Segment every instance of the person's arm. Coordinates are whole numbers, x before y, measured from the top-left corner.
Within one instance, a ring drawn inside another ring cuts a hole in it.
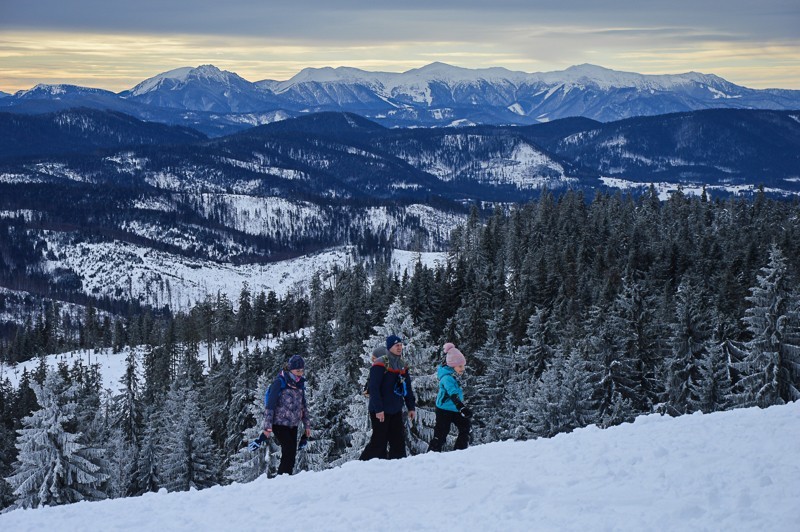
[[[448,397],[452,400],[458,411],[463,417],[470,418],[472,415],[472,411],[467,407],[462,402],[457,394],[453,394]]]
[[[305,392],[303,389],[302,405],[302,409],[301,418],[304,426],[305,432],[306,437],[309,437],[311,433],[310,420],[308,414],[307,402],[306,401]]]
[[[407,369],[405,377],[407,380],[407,394],[405,398],[405,402],[408,412],[409,418],[413,420],[415,417],[415,409],[416,401],[413,389],[411,376],[409,371]]]
[[[461,399],[461,390],[457,385],[453,376],[447,379],[443,379],[443,383],[446,395],[454,404],[458,412],[462,414],[465,417],[471,417],[472,414],[470,409],[464,405]]]
[[[376,361],[370,369],[369,384],[369,394],[370,410],[376,413],[383,413],[384,409],[383,400],[381,396],[381,387],[385,371],[385,367],[380,361]]]

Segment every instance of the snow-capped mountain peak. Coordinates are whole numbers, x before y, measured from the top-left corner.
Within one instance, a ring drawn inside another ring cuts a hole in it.
[[[48,104],[29,100],[52,100],[51,110],[73,105],[104,109],[112,108],[151,120],[156,116],[166,115],[165,121],[185,123],[216,135],[229,128],[241,128],[243,124],[265,124],[281,113],[290,116],[319,111],[352,112],[390,127],[441,126],[471,124],[529,125],[576,115],[605,122],[631,117],[717,108],[798,109],[800,91],[773,89],[761,91],[736,85],[715,75],[695,72],[653,75],[619,71],[592,64],[575,65],[560,71],[530,73],[498,67],[473,69],[436,62],[404,72],[368,71],[346,66],[303,69],[288,80],[265,80],[253,82],[209,64],[170,70],[143,81],[130,90],[116,94],[105,91],[60,85],[41,85],[2,99],[2,108],[27,105],[39,110]],[[176,114],[175,110],[196,111],[211,114]]]
[[[229,85],[248,82],[236,74],[225,70],[221,70],[213,65],[203,65],[196,67],[182,67],[159,74],[140,83],[125,93],[126,96],[141,96],[160,89],[178,90],[193,82],[197,82],[215,85]]]
[[[84,87],[68,84],[38,84],[31,89],[18,91],[14,94],[14,98],[19,99],[59,99],[66,96],[82,94],[114,94],[109,91],[93,88]]]
[[[333,67],[313,68],[309,67],[304,69],[284,83],[289,84],[294,84],[310,82],[352,82],[361,80],[367,78],[371,78],[380,73],[374,73],[350,67]]]

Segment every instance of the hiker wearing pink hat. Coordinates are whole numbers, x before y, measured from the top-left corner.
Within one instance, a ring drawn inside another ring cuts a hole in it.
[[[468,448],[472,413],[470,409],[463,404],[464,397],[460,379],[465,370],[466,362],[465,356],[451,343],[446,343],[443,347],[446,358],[445,364],[438,369],[437,374],[439,381],[439,390],[436,401],[436,421],[434,431],[434,436],[429,445],[429,451],[441,452],[452,424],[456,425],[458,433],[454,446],[455,450]]]

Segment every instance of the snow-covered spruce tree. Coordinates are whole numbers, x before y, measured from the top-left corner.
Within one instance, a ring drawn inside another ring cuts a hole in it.
[[[109,476],[98,463],[103,461],[102,449],[88,448],[82,443],[82,433],[69,431],[69,426],[74,421],[77,404],[74,400],[74,389],[66,386],[58,371],[48,371],[43,384],[30,383],[41,408],[23,419],[23,428],[18,431],[17,447],[19,452],[14,474],[7,479],[13,488],[16,498],[13,508],[34,508],[64,504],[86,500],[99,500],[106,497],[98,488]]]
[[[161,451],[160,437],[162,433],[163,422],[161,412],[155,405],[148,405],[143,411],[143,432],[138,453],[136,457],[136,462],[133,481],[134,486],[132,490],[135,495],[157,491],[162,485],[162,480],[159,459]]]
[[[531,430],[533,421],[532,410],[533,400],[536,394],[538,378],[534,377],[535,371],[530,354],[525,345],[514,349],[510,336],[506,343],[508,353],[508,357],[502,357],[495,362],[500,365],[504,363],[502,358],[507,358],[509,366],[512,369],[507,381],[505,396],[503,400],[502,408],[499,412],[503,420],[503,425],[508,427],[508,433],[501,433],[499,437],[503,439],[509,436],[517,440],[526,440],[536,436]],[[476,412],[478,421],[483,413]]]
[[[232,383],[231,396],[226,415],[226,439],[223,451],[226,457],[232,457],[248,443],[243,440],[244,431],[256,425],[256,419],[261,420],[256,413],[252,412],[250,407],[257,398],[263,404],[263,399],[256,397],[256,385],[258,376],[254,368],[254,359],[249,353],[246,348],[236,360],[234,367],[236,373]]]
[[[699,370],[700,362],[706,355],[706,350],[711,334],[711,314],[707,305],[707,297],[704,290],[697,283],[685,279],[678,287],[675,304],[675,316],[671,326],[672,332],[670,340],[671,353],[666,362],[667,377],[666,390],[666,412],[673,415],[685,414],[691,411],[689,402],[690,390],[690,382],[699,380]]]
[[[511,429],[516,427],[516,421],[509,416],[513,401],[509,396],[509,388],[514,374],[515,366],[513,355],[505,350],[497,337],[498,332],[497,319],[491,319],[486,325],[487,339],[483,346],[470,355],[466,355],[469,369],[464,379],[465,402],[468,402],[474,413],[472,432],[472,440],[477,443],[484,443],[512,437]]]
[[[757,285],[751,288],[751,295],[746,298],[750,305],[743,320],[752,338],[736,351],[744,359],[732,365],[741,373],[734,395],[736,406],[755,405],[763,407],[794,401],[800,399],[800,295],[792,289],[785,258],[779,248],[773,245],[770,251],[769,263],[758,277]]]
[[[498,375],[505,383],[505,390],[500,398],[501,409],[496,412],[500,417],[500,425],[507,426],[507,431],[501,430],[497,438],[503,439],[510,436],[518,440],[524,440],[536,436],[531,432],[532,416],[532,401],[536,391],[536,384],[551,358],[553,350],[550,344],[553,340],[552,323],[543,309],[538,306],[528,320],[523,344],[515,349],[511,336],[507,339],[504,353],[494,362],[487,372],[496,374],[502,370],[503,374]],[[484,413],[477,413],[482,417]]]
[[[533,401],[534,417],[533,430],[538,436],[551,437],[562,432],[569,432],[576,428],[584,427],[597,421],[596,411],[591,401],[591,386],[589,382],[589,374],[585,368],[585,362],[576,350],[572,350],[568,358],[556,354],[551,364],[543,374]]]
[[[122,392],[113,398],[112,426],[120,429],[125,440],[129,444],[134,455],[138,454],[142,428],[142,408],[140,394],[138,362],[137,350],[129,348],[126,358],[126,370],[120,381]]]
[[[258,451],[251,451],[246,447],[249,442],[257,439],[262,431],[262,426],[264,411],[264,394],[273,380],[266,375],[262,375],[258,379],[255,389],[250,391],[250,400],[242,405],[247,419],[251,421],[250,425],[243,428],[239,434],[237,444],[240,448],[239,452],[231,454],[224,474],[226,481],[242,483],[251,482],[267,471],[271,449],[271,445],[263,445]],[[237,391],[234,397],[239,397],[243,400],[248,395],[246,391]],[[236,382],[240,382],[239,377]]]
[[[123,429],[119,427],[109,429],[105,447],[106,458],[109,465],[108,471],[109,477],[105,483],[105,492],[109,498],[118,498],[127,496],[132,493],[134,488],[133,477],[135,471],[136,459],[135,447],[127,441]]]
[[[334,438],[329,420],[337,420],[343,418],[343,413],[338,411],[341,404],[337,399],[337,389],[342,387],[343,373],[334,364],[323,365],[318,371],[309,371],[311,377],[306,384],[306,395],[312,430],[312,434],[304,451],[298,453],[296,460],[296,471],[309,470],[318,471],[329,468],[329,459],[334,447]],[[298,429],[298,433],[303,433],[302,424]],[[314,358],[314,363],[320,363],[320,358]]]
[[[540,377],[544,370],[552,354],[553,349],[550,347],[553,337],[552,324],[548,318],[548,314],[544,309],[537,307],[527,322],[526,334],[523,343],[519,348],[519,354],[525,362],[525,367],[526,371],[530,372],[534,381]]]
[[[618,360],[628,367],[623,371],[631,377],[630,395],[626,395],[626,390],[619,390],[625,399],[630,399],[637,413],[646,413],[651,411],[655,405],[660,403],[660,399],[663,393],[663,385],[658,381],[661,354],[658,343],[659,338],[656,311],[657,306],[655,298],[648,293],[645,283],[627,278],[623,280],[623,287],[608,312],[608,320],[609,332],[617,345],[619,352]]]
[[[235,377],[233,360],[231,350],[227,342],[222,344],[219,361],[210,368],[202,390],[203,413],[207,424],[211,431],[211,438],[217,448],[225,449],[225,444],[230,436],[227,432],[229,408],[233,393],[233,381]]]
[[[728,358],[723,346],[718,340],[711,339],[706,346],[697,368],[697,376],[690,378],[688,403],[691,411],[700,411],[704,413],[709,413],[726,409],[732,392],[732,388]]]
[[[195,389],[189,376],[188,362],[182,362],[178,376],[172,384],[163,407],[164,431],[161,438],[162,450],[159,462],[162,478],[162,484],[170,491],[186,491],[192,488],[200,489],[212,486],[217,482],[219,464],[216,450],[210,436],[210,430],[205,421],[199,402],[199,392]]]
[[[254,316],[252,304],[252,296],[247,281],[243,282],[239,298],[239,307],[236,316],[236,336],[239,341],[243,342],[245,348],[247,348],[247,343],[248,337],[252,334],[254,321]]]
[[[636,397],[635,367],[633,361],[625,358],[626,351],[619,349],[616,339],[606,318],[607,312],[596,306],[590,309],[586,335],[581,339],[580,346],[588,361],[587,365],[592,391],[592,397],[599,421],[604,428],[634,419],[631,397]]]

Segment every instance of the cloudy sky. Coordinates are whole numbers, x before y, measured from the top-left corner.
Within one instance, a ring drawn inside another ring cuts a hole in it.
[[[800,89],[800,2],[796,0],[603,0],[292,0],[132,0],[0,0],[0,90],[7,92],[30,88],[38,83],[68,83],[120,91],[158,73],[180,67],[213,64],[255,82],[265,79],[286,80],[305,67],[344,66],[397,73],[438,61],[469,68],[500,66],[526,72],[561,70],[575,64],[590,63],[618,70],[655,74],[695,71],[717,74],[737,84],[755,88],[775,87]]]

